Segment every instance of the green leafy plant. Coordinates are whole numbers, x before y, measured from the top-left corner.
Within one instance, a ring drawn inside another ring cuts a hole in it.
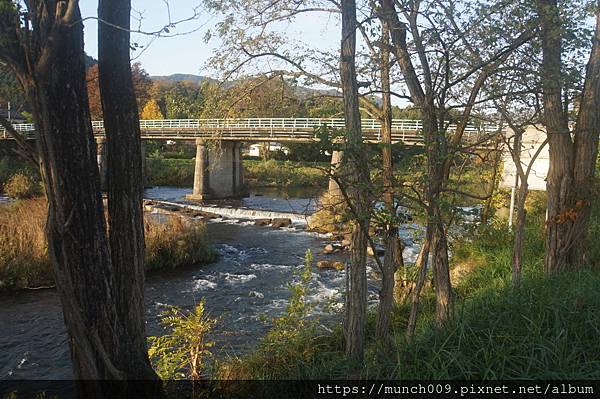
[[[170,331],[166,334],[159,337],[154,336],[148,338],[150,345],[148,354],[157,372],[161,379],[185,379],[198,380],[202,377],[206,358],[211,356],[210,348],[215,344],[206,337],[217,322],[206,313],[204,300],[201,300],[190,313],[172,305],[161,314],[161,324]]]

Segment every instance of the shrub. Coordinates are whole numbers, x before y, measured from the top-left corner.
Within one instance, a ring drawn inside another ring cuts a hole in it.
[[[206,226],[202,223],[173,217],[162,223],[149,221],[145,223],[146,247],[145,261],[147,270],[171,269],[187,265],[195,265],[209,263],[215,260],[217,255],[213,248],[211,247],[206,234]]]
[[[20,172],[18,172],[11,177],[3,186],[4,193],[10,197],[17,199],[32,198],[41,194],[41,188],[39,183],[27,174]]]
[[[301,163],[286,161],[277,161],[272,159],[267,161],[244,161],[245,172],[247,180],[253,180],[255,186],[275,186],[280,187],[303,186],[315,186],[322,187],[326,185],[328,181],[328,177],[321,167],[317,165],[309,165]]]
[[[161,324],[170,330],[167,334],[158,337],[154,336],[148,338],[150,346],[148,354],[160,378],[165,380],[180,379],[188,379],[197,380],[201,378],[205,365],[203,360],[212,353],[208,350],[215,344],[206,338],[217,321],[209,317],[205,312],[204,301],[200,301],[190,313],[172,305],[161,314]]]

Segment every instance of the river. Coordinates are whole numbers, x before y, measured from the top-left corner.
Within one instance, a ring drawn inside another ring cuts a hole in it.
[[[269,227],[254,226],[253,222],[235,219],[219,219],[208,223],[207,231],[210,239],[220,255],[219,261],[206,266],[185,268],[165,273],[156,273],[149,276],[146,285],[146,304],[147,328],[149,335],[160,335],[163,330],[159,323],[160,313],[168,304],[190,309],[203,298],[208,312],[219,320],[212,337],[216,341],[215,354],[219,358],[241,355],[254,347],[270,327],[270,320],[284,312],[290,294],[287,286],[298,279],[296,274],[302,266],[305,252],[310,248],[315,259],[344,260],[345,254],[323,255],[322,250],[328,238],[297,228],[273,229]],[[72,375],[66,336],[58,293],[53,289],[46,289],[1,294],[0,302],[0,379],[71,379]],[[217,207],[230,207],[310,214],[314,209],[314,192],[299,192],[287,195],[270,190],[262,190],[247,198],[235,201],[223,201],[212,203]],[[341,290],[344,286],[343,272],[330,269],[314,269],[311,283],[310,300],[321,305],[327,302],[333,305],[333,309],[341,309]],[[160,187],[147,190],[145,197],[180,202],[190,190],[176,188]],[[339,322],[339,316],[319,306],[314,310],[322,319],[324,325]],[[377,303],[377,282],[369,279],[369,299],[371,306]],[[404,254],[411,259],[416,253],[416,246],[409,246]],[[405,229],[405,239],[410,241],[411,229]]]

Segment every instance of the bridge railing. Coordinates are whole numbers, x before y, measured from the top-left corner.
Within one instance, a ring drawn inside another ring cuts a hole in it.
[[[151,131],[164,132],[167,136],[171,135],[179,137],[187,130],[205,134],[209,132],[213,134],[217,134],[225,132],[231,135],[246,132],[253,134],[269,134],[275,138],[279,135],[304,138],[315,129],[322,126],[326,126],[342,130],[345,126],[344,118],[238,118],[236,119],[180,119],[140,120],[140,126],[142,134],[154,136]],[[392,131],[402,139],[407,135],[414,137],[420,136],[422,131],[422,122],[417,120],[393,119],[392,124]],[[361,119],[365,137],[375,140],[380,140],[381,124],[379,120],[373,119]],[[468,125],[465,130],[467,137],[478,136],[484,133],[497,132],[497,125],[489,124]],[[35,126],[31,124],[14,124],[14,128],[18,131],[27,133],[35,131]],[[92,126],[96,134],[103,135],[104,125],[103,121],[92,121]],[[5,130],[1,129],[0,137],[6,139],[10,137]],[[456,129],[456,125],[448,125],[448,130],[452,131]],[[190,136],[197,136],[197,134],[190,133]]]

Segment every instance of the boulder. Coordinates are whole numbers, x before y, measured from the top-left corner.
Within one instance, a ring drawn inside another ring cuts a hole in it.
[[[316,263],[317,268],[325,269],[329,269],[344,270],[345,268],[345,264],[339,261],[327,261],[321,260]]]
[[[323,252],[326,254],[331,254],[336,251],[335,250],[334,246],[331,244],[327,244],[324,248]]]
[[[287,218],[276,218],[272,220],[272,222],[271,226],[276,229],[283,227],[286,227],[291,225],[292,223],[291,219]]]
[[[254,225],[259,226],[267,226],[271,224],[272,222],[272,220],[270,219],[266,219],[266,218],[264,219],[256,219],[254,223]]]
[[[341,270],[339,271],[345,270],[345,264],[343,262],[337,261],[335,262],[333,262],[333,268],[337,269],[335,270]]]
[[[318,269],[319,268],[332,268],[333,266],[333,262],[321,260],[322,261],[317,261],[316,265]]]

